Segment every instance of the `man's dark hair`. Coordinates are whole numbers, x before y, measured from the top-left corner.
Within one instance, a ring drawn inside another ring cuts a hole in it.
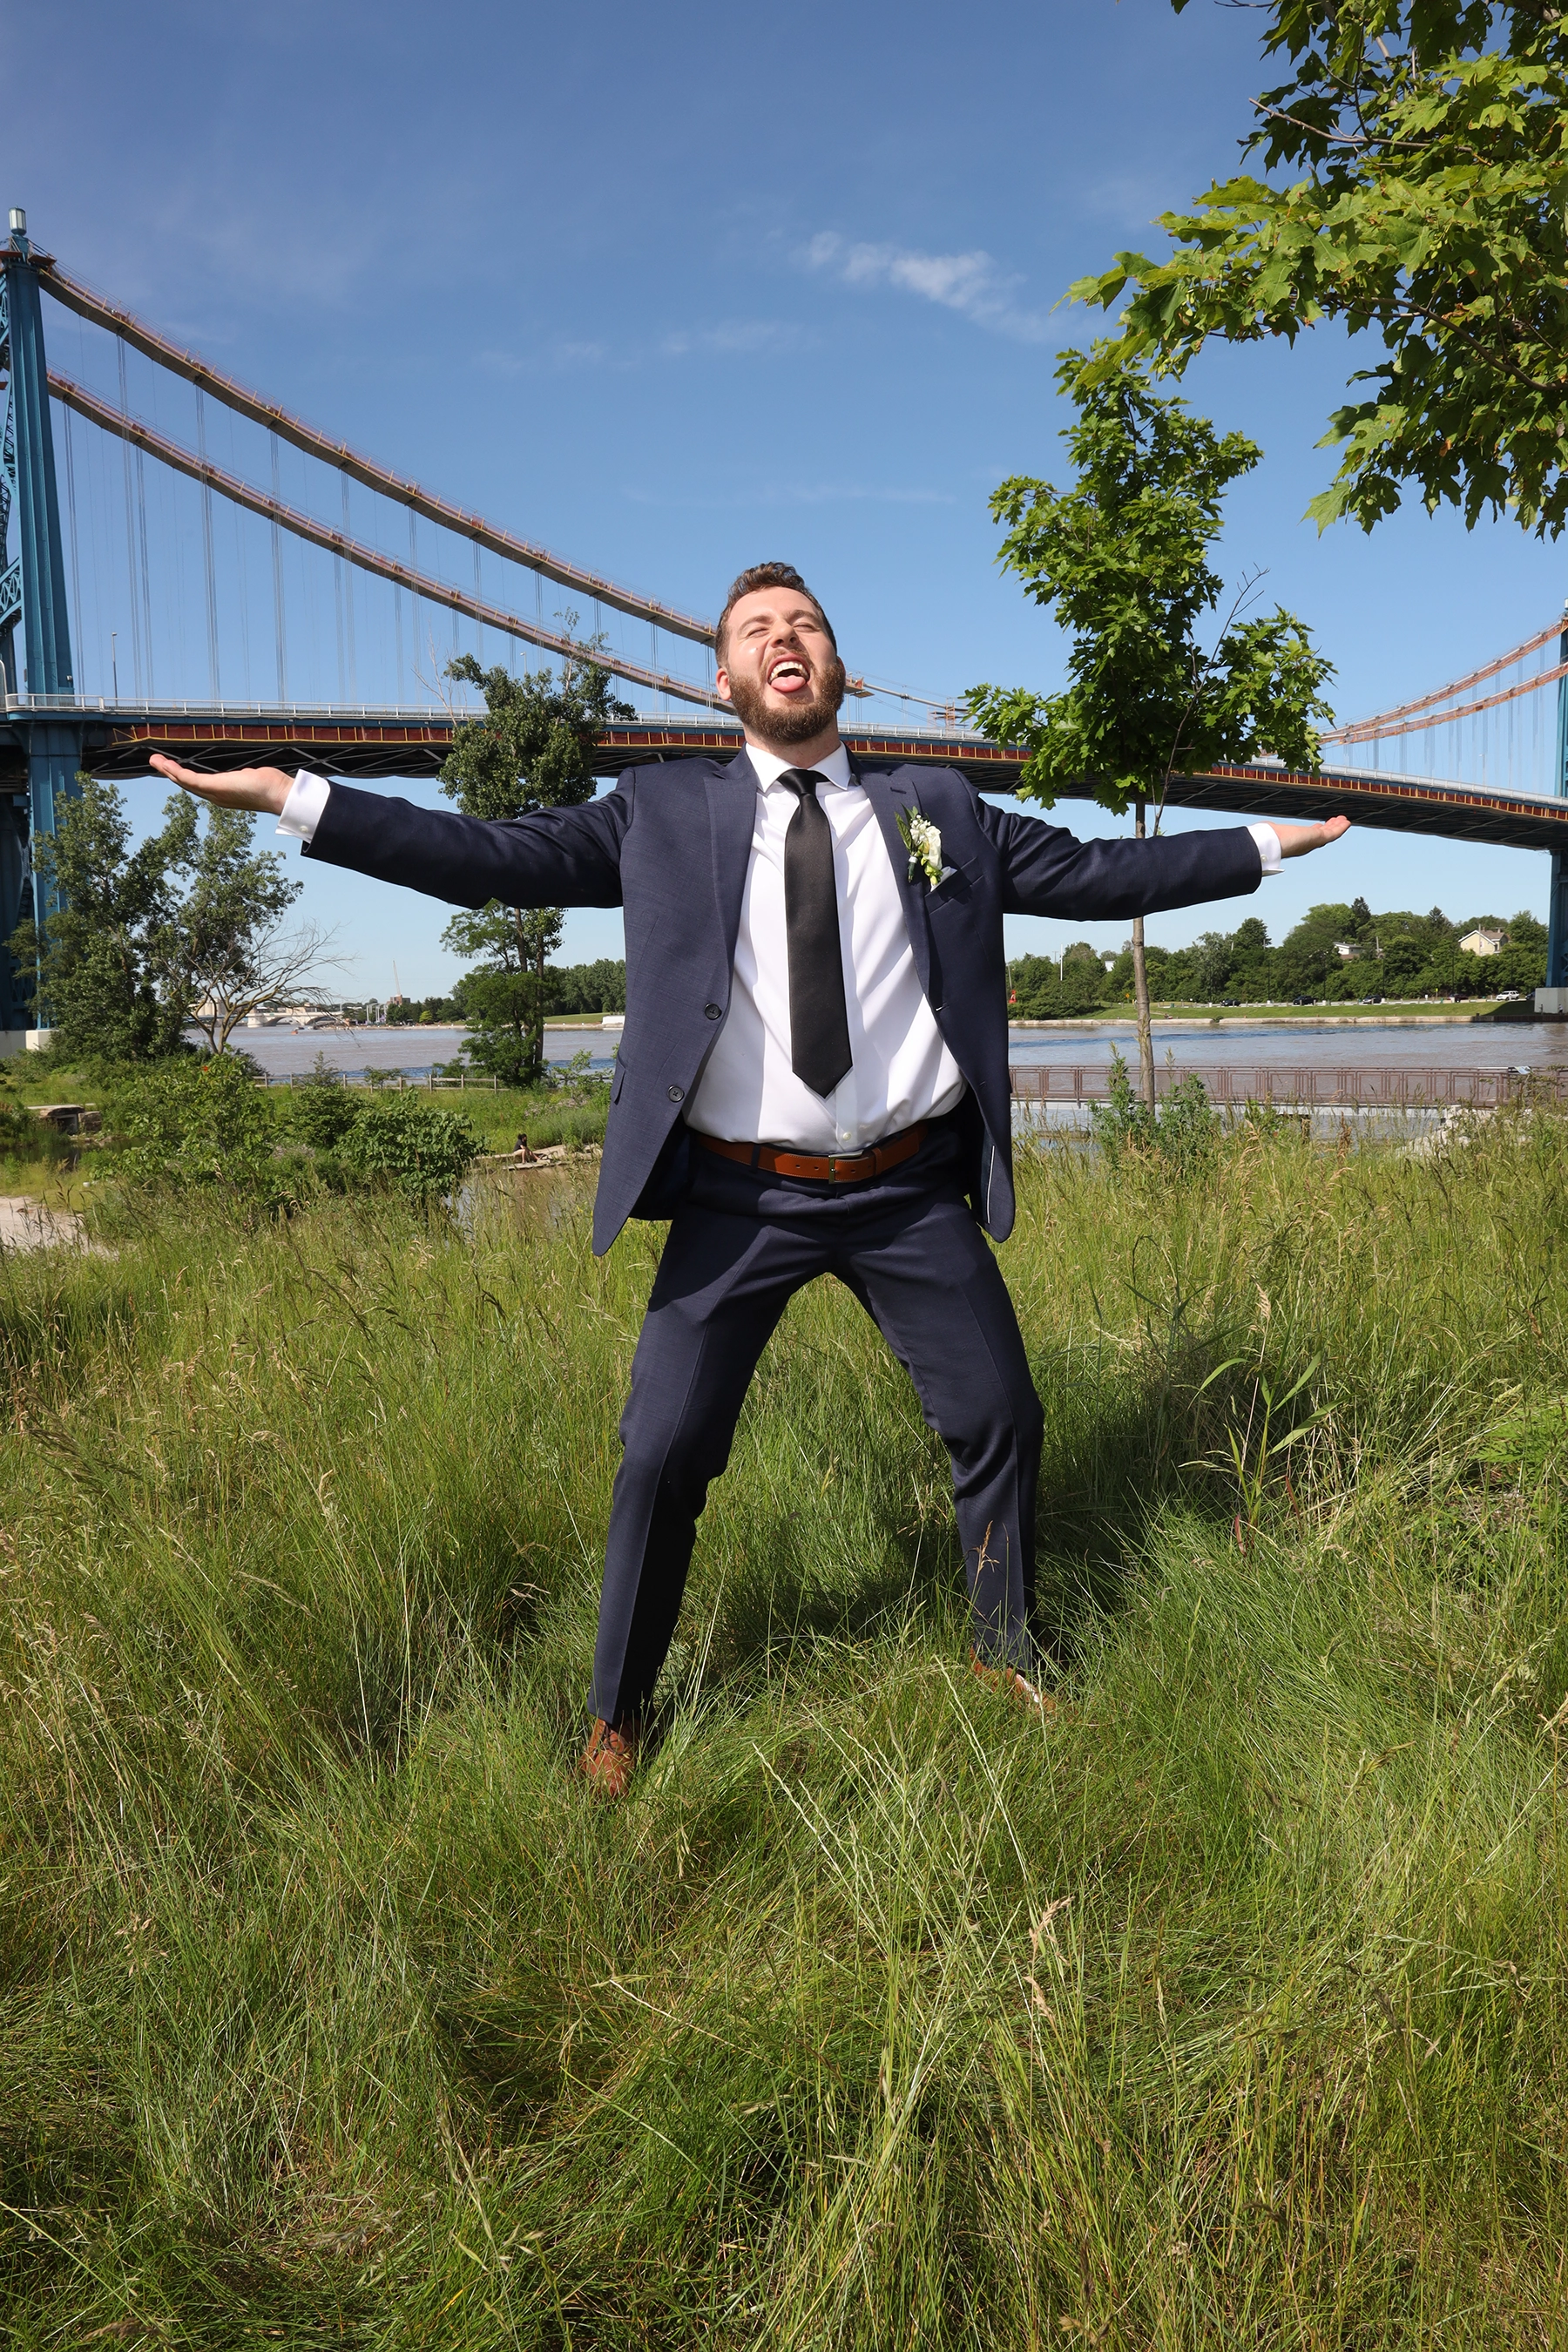
[[[747,567],[731,583],[717,625],[715,642],[717,658],[721,666],[725,657],[725,644],[730,615],[739,600],[757,591],[773,587],[789,589],[806,596],[815,606],[837,653],[837,640],[830,621],[817,598],[794,566],[783,562],[766,562]]]

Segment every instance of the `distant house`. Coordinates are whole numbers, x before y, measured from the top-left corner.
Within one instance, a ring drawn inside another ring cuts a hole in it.
[[[1509,945],[1509,934],[1505,928],[1481,925],[1465,935],[1458,941],[1459,950],[1484,957],[1496,955]]]
[[[1335,952],[1342,961],[1354,960],[1362,953],[1358,944],[1338,940],[1333,943]]]

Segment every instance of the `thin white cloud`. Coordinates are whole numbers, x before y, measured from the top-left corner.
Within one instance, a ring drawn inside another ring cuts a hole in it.
[[[807,268],[829,272],[843,285],[861,290],[890,286],[958,312],[976,324],[1020,341],[1037,343],[1049,340],[1050,328],[1045,316],[1019,305],[1015,292],[1024,282],[1019,274],[1006,271],[984,249],[951,254],[931,254],[886,243],[851,242],[831,230],[814,236],[803,253]]]
[[[765,356],[796,351],[809,339],[795,322],[768,320],[721,321],[709,328],[670,331],[658,346],[662,356],[678,359],[692,354],[734,357]]]
[[[701,509],[731,511],[864,502],[896,505],[950,505],[955,503],[952,494],[934,489],[835,483],[767,484],[729,493],[688,496],[650,491],[637,485],[627,486],[625,494],[632,503],[649,506]]]
[[[630,341],[614,344],[558,335],[542,352],[521,353],[500,347],[488,347],[476,354],[477,364],[494,373],[511,376],[539,373],[540,369],[605,368],[625,373],[659,362],[679,362],[689,357],[766,358],[809,348],[816,339],[812,332],[788,320],[724,320],[701,328],[670,330],[653,342]]]

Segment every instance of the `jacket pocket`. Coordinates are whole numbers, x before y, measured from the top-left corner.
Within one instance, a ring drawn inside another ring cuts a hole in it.
[[[928,903],[934,906],[957,900],[967,900],[980,878],[980,867],[977,862],[971,864],[956,864],[934,890],[930,891]]]

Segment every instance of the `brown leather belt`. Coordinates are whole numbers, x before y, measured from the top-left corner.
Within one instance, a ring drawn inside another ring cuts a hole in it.
[[[769,1146],[721,1139],[692,1129],[693,1140],[710,1151],[752,1169],[790,1178],[838,1183],[862,1181],[880,1174],[912,1157],[926,1139],[929,1123],[922,1121],[870,1149],[848,1157],[815,1156],[777,1150]]]

